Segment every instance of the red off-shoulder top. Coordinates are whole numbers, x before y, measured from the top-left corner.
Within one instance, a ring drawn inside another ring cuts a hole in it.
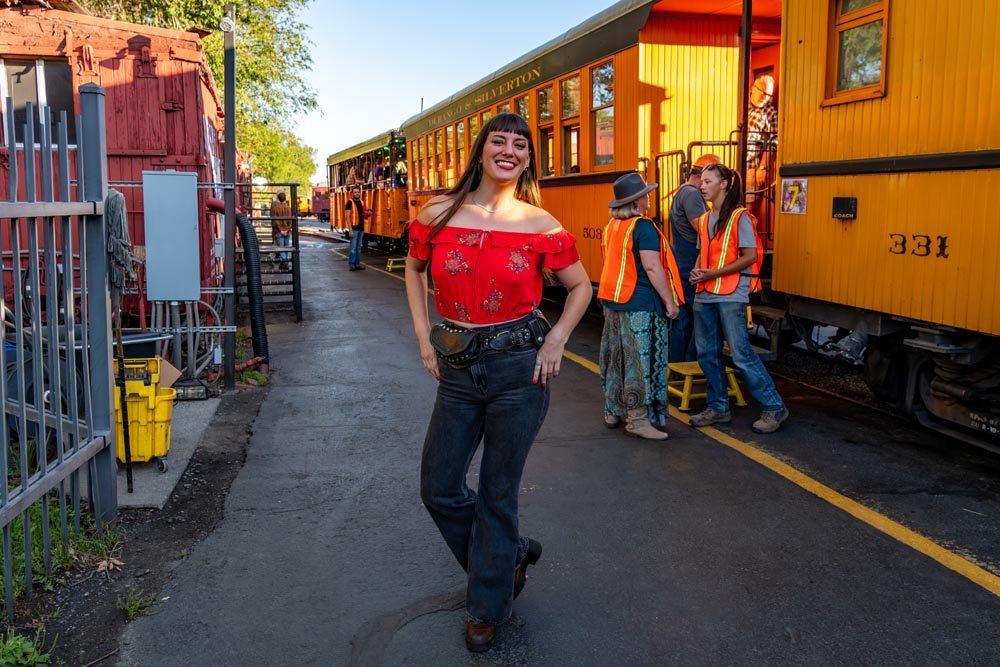
[[[436,308],[443,317],[453,321],[482,325],[513,320],[528,314],[539,305],[542,295],[543,269],[558,270],[568,267],[579,260],[575,237],[564,229],[552,234],[497,231],[447,226],[431,239],[432,227],[413,220],[409,227],[409,256],[429,262]]]

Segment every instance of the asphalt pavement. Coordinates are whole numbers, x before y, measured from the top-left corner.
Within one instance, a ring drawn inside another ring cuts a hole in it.
[[[667,443],[644,442],[603,428],[598,378],[584,366],[567,361],[554,386],[550,413],[528,460],[521,493],[521,531],[544,542],[544,552],[493,651],[475,656],[464,649],[464,577],[418,499],[419,455],[437,384],[420,365],[401,281],[375,269],[385,261],[369,254],[367,272],[348,272],[341,244],[319,244],[303,250],[305,320],[268,327],[274,382],[252,431],[246,462],[227,497],[225,519],[177,568],[153,615],[133,622],[124,636],[119,665],[1000,665],[1000,600],[995,593],[703,433],[673,419]],[[725,434],[759,449],[980,564],[988,572],[999,573],[1000,469],[989,458],[957,448],[908,424],[792,385],[780,385],[793,416],[782,432],[769,438],[750,433],[756,409],[739,410]],[[588,318],[573,341],[573,351],[594,360],[599,324]]]

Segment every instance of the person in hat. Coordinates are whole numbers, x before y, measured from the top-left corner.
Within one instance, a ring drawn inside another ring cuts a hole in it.
[[[668,318],[676,318],[684,298],[678,269],[666,240],[646,214],[650,205],[649,195],[658,185],[646,183],[638,173],[632,172],[617,179],[614,184],[615,199],[608,204],[611,218],[602,235],[602,250],[604,262],[597,296],[604,308],[604,326],[600,350],[600,376],[605,396],[604,421],[609,428],[615,428],[624,420],[628,434],[651,440],[667,440],[668,434],[652,425],[666,426],[667,413]]]
[[[527,568],[539,560],[542,544],[523,536],[519,530],[518,499],[522,473],[530,449],[548,410],[551,383],[559,374],[565,344],[591,301],[592,289],[571,234],[541,207],[531,128],[520,115],[501,112],[484,124],[472,147],[466,168],[453,188],[429,201],[408,228],[409,246],[405,276],[409,306],[424,368],[438,381],[437,397],[424,442],[420,475],[421,498],[458,563],[467,572],[465,645],[473,653],[491,649],[498,626],[510,617],[513,601],[525,585]],[[552,273],[568,291],[562,314],[550,328],[539,310],[546,271]],[[480,443],[483,447],[477,491],[467,487],[467,472]],[[427,296],[428,272],[434,280],[433,304],[446,321],[431,327]]]
[[[271,221],[273,243],[279,247],[291,248],[292,243],[292,211],[284,189],[279,189],[276,194],[276,200],[272,202],[269,210]],[[277,254],[283,270],[287,270],[292,254],[288,252],[282,252]]]
[[[694,324],[692,307],[695,295],[695,287],[689,280],[689,275],[698,260],[698,243],[697,220],[709,209],[701,192],[701,173],[706,166],[720,163],[721,159],[715,154],[707,154],[699,157],[692,166],[687,180],[675,193],[668,214],[671,236],[671,246],[680,274],[684,295],[684,302],[679,308],[679,315],[670,323],[669,344],[669,362],[695,361],[698,357],[693,335]]]

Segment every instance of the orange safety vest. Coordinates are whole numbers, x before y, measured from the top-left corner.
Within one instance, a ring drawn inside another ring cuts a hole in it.
[[[348,199],[352,204],[349,214],[349,223],[352,228],[359,227],[363,222],[365,215],[364,215],[366,208],[362,200]]]
[[[602,236],[602,255],[604,259],[597,299],[618,303],[626,303],[631,299],[637,283],[638,273],[633,250],[633,232],[637,222],[645,218],[635,217],[627,220],[611,219],[604,229]],[[679,306],[685,302],[679,272],[672,252],[663,234],[654,226],[660,239],[660,261],[667,275],[667,280],[675,301]]]
[[[714,238],[709,238],[708,230],[710,211],[702,215],[698,220],[700,247],[699,267],[718,270],[736,261],[740,257],[738,237],[738,220],[743,213],[747,213],[752,223],[757,252],[756,260],[750,268],[750,273],[737,272],[724,275],[712,280],[698,282],[696,292],[706,291],[719,295],[728,295],[736,291],[742,275],[750,275],[750,293],[762,290],[760,275],[764,254],[762,241],[756,231],[757,219],[744,208],[738,208],[733,211],[723,229],[717,229]]]

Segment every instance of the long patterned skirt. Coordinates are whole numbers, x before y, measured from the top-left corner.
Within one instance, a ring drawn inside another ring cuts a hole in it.
[[[647,405],[650,421],[663,425],[667,419],[668,322],[665,316],[650,312],[632,312],[612,310],[604,308],[604,326],[600,351],[600,367],[602,387],[605,395],[605,412],[624,418],[630,410]]]

